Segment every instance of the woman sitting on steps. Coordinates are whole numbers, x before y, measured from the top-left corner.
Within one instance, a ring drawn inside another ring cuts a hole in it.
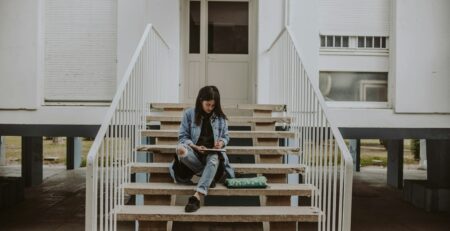
[[[229,140],[227,118],[223,112],[221,107],[219,90],[214,86],[204,86],[199,92],[196,101],[195,108],[190,108],[184,111],[179,132],[179,139],[174,162],[170,165],[170,173],[173,179],[178,183],[192,183],[191,179],[194,174],[200,176],[196,189],[195,194],[189,198],[188,203],[185,208],[185,212],[193,212],[199,209],[201,198],[207,195],[208,189],[215,187],[215,182],[221,179],[225,172],[228,178],[234,178],[234,171],[229,164],[229,161],[225,152],[221,151],[207,151],[204,149],[222,149],[228,144]]]

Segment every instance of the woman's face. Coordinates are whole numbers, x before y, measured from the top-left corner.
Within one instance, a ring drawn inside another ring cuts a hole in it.
[[[215,106],[215,102],[214,100],[210,100],[208,101],[204,100],[203,102],[202,100],[202,107],[203,111],[209,114],[210,113],[214,110]]]

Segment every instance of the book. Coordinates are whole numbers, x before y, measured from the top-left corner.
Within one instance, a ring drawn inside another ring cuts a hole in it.
[[[226,149],[214,149],[210,148],[212,149],[208,148],[207,149],[203,149],[203,151],[215,151],[222,152],[226,152]]]

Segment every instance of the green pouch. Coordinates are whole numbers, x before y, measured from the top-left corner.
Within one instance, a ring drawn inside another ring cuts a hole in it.
[[[268,186],[267,183],[267,178],[264,176],[258,176],[260,177],[246,178],[236,178],[226,179],[225,181],[225,185],[229,188],[265,188]]]

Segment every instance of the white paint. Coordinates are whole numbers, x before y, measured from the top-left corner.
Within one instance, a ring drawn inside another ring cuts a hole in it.
[[[450,113],[450,15],[449,11],[450,7],[450,1],[446,0],[431,0],[427,1],[415,0],[394,0],[393,25],[393,35],[391,39],[392,65],[391,77],[395,78],[395,111],[398,113]]]
[[[426,140],[424,139],[420,139],[420,154],[419,169],[427,170],[427,161],[426,144]]]
[[[327,35],[358,35],[381,36],[389,36],[390,20],[390,0],[320,0],[320,8],[318,16],[320,23],[320,33]]]
[[[320,46],[319,31],[319,4],[317,1],[303,0],[291,0],[289,5],[290,7],[290,27],[292,32],[293,40],[299,52],[299,54],[307,73],[316,84],[318,84],[319,68],[319,50]]]
[[[0,114],[0,124],[37,124],[60,125],[99,125],[103,120],[109,106],[100,107],[82,106],[44,106],[39,108],[39,110],[30,111],[24,110],[16,111],[12,110],[2,111]]]
[[[147,7],[147,22],[151,23],[159,32],[164,40],[170,45],[170,57],[171,63],[169,64],[171,73],[167,76],[170,78],[169,82],[173,83],[169,89],[163,89],[167,95],[166,94],[164,102],[180,102],[179,87],[180,79],[179,77],[180,63],[180,2],[185,0],[148,0]],[[177,90],[174,86],[178,86]]]
[[[5,149],[6,145],[4,137],[0,136],[0,166],[5,166],[7,164],[6,157],[6,153]]]
[[[450,116],[443,114],[397,114],[391,109],[344,108],[329,108],[330,116],[330,121],[336,124],[337,127],[351,127],[356,128],[360,127],[365,128],[450,128]]]
[[[38,27],[40,14],[39,9],[41,1],[29,0],[21,1],[1,1],[0,4],[0,109],[38,109],[39,103],[37,86],[38,58]]]
[[[270,72],[270,60],[269,56],[266,52],[267,50],[275,40],[284,27],[284,6],[283,1],[263,0],[259,0],[258,15],[258,49],[257,81],[257,98],[256,102],[261,104],[270,102],[269,94],[270,88],[269,84]]]
[[[179,40],[180,36],[179,27],[179,0],[138,0],[134,1],[118,0],[118,31],[117,35],[118,39],[117,50],[118,63],[117,66],[117,82],[120,82],[129,63],[139,41],[144,31],[145,26],[150,23],[161,35],[163,39],[167,42],[170,47],[171,72],[168,76],[171,83],[179,83]],[[179,102],[178,86],[176,90],[168,89],[164,89],[167,95],[164,97],[166,102]]]
[[[118,26],[117,33],[117,86],[119,85],[128,66],[132,56],[144,31],[145,27],[148,22],[146,18],[147,18],[147,9],[146,11],[147,4],[147,0],[135,0],[131,1],[123,0],[117,0],[118,7],[117,14],[118,21],[117,26]]]
[[[355,72],[389,72],[389,57],[387,54],[373,55],[335,54],[329,54],[325,55],[321,54],[319,60],[319,67],[320,71],[332,71]]]
[[[46,16],[45,21],[45,101],[111,101],[114,94],[116,83],[115,78],[116,74],[117,50],[117,0],[46,0],[45,5]]]

